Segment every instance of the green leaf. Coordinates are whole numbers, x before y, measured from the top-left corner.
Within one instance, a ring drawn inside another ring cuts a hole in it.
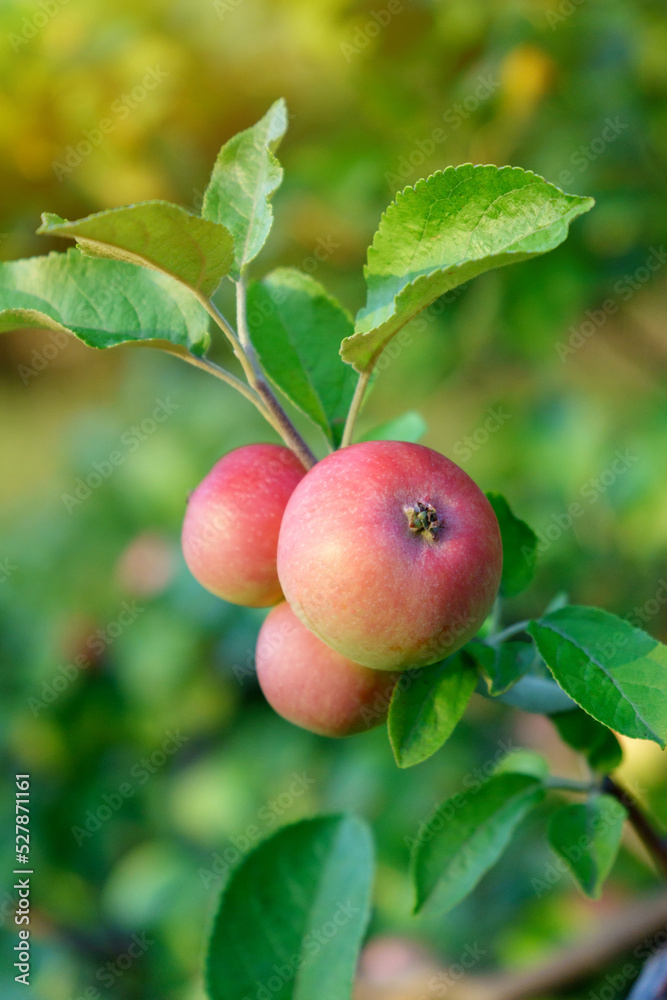
[[[90,257],[120,260],[165,272],[208,299],[232,266],[234,246],[230,232],[223,226],[191,214],[180,207],[163,201],[150,201],[101,212],[71,223],[51,213],[42,214],[42,226],[36,231],[40,234],[69,237],[77,240],[80,251]]]
[[[95,348],[105,348],[131,341],[163,340],[201,355],[209,345],[208,315],[202,305],[180,284],[161,272],[139,268],[125,262],[109,260],[93,261],[72,248],[66,253],[7,262],[0,265],[0,332],[25,327],[44,328],[71,332],[88,345]]]
[[[534,575],[538,539],[534,531],[522,520],[513,514],[505,497],[501,493],[487,492],[486,495],[493,508],[499,523],[503,549],[503,565],[500,592],[504,597],[511,597],[526,589]]]
[[[273,272],[260,282],[249,285],[247,317],[252,341],[266,373],[285,395],[320,427],[335,446],[339,444],[357,379],[353,370],[341,362],[339,351],[340,340],[352,330],[352,319],[339,303],[313,278],[295,269],[282,268]]]
[[[607,727],[630,737],[651,739],[664,748],[667,738],[667,648],[641,630],[614,615],[599,609],[579,606],[569,606],[544,616],[529,626],[528,630],[534,637],[541,654],[559,684],[581,708]]]
[[[603,773],[609,773],[614,770],[621,764],[623,756],[622,748],[613,732],[582,710],[578,708],[571,711],[555,714],[551,718],[562,739],[571,747],[581,753],[585,754],[592,768]]]
[[[534,173],[517,168],[466,164],[439,171],[398,194],[383,216],[369,252],[366,268],[367,304],[356,316],[355,335],[342,343],[341,356],[360,371],[366,370],[394,334],[405,324],[444,293],[491,269],[538,256],[558,246],[566,238],[570,222],[593,206],[593,199],[566,194]]]
[[[522,748],[522,749],[513,750],[501,759],[494,770],[494,774],[511,773],[519,773],[543,780],[549,775],[549,764],[545,757],[537,752]]]
[[[420,763],[438,750],[449,737],[463,715],[477,683],[477,672],[467,657],[456,654],[436,664],[412,673],[405,672],[394,689],[388,716],[388,730],[391,744],[398,766],[404,768]]]
[[[239,1000],[260,995],[260,988],[274,1000],[349,1000],[360,944],[369,919],[373,856],[371,834],[365,823],[352,817],[334,816],[311,819],[283,828],[249,854],[231,876],[223,892],[209,943],[206,976],[210,1000]]]
[[[274,103],[263,118],[253,126],[230,139],[220,150],[203,201],[202,217],[226,226],[234,237],[235,251],[233,277],[238,278],[246,265],[256,257],[266,241],[272,224],[273,216],[270,199],[282,181],[283,171],[274,154],[287,129],[287,110],[284,100],[280,99]]]
[[[465,648],[466,652],[476,660],[487,680],[489,694],[493,696],[504,693],[529,671],[536,656],[534,647],[531,643],[506,641],[494,647],[478,642],[468,643]]]
[[[358,441],[386,440],[413,443],[417,443],[427,431],[427,425],[423,417],[417,411],[409,411],[399,416],[373,428],[359,437]]]
[[[623,806],[612,796],[602,794],[590,797],[586,803],[569,805],[554,813],[549,824],[548,839],[551,847],[565,862],[583,892],[589,897],[599,898],[603,884],[610,872],[617,854],[627,813]]]
[[[528,775],[507,773],[489,778],[476,792],[456,795],[439,806],[420,831],[413,858],[413,873],[416,890],[416,911],[427,907],[430,914],[448,912],[469,893],[499,858],[521,820],[545,796],[541,781]]]

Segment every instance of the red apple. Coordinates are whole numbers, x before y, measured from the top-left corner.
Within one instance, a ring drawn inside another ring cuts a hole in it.
[[[194,576],[204,587],[221,598],[236,604],[255,607],[270,606],[283,599],[276,568],[277,541],[281,521],[288,499],[306,470],[293,452],[281,445],[257,444],[240,447],[222,457],[190,496],[182,530],[182,548],[187,565]]]
[[[491,608],[501,580],[502,548],[498,522],[489,502],[471,478],[448,458],[424,446],[402,442],[374,441],[346,447],[326,457],[308,472],[292,494],[283,517],[278,549],[278,574],[285,597],[300,620],[326,643],[357,663],[385,671],[428,665],[452,653],[475,635]]]
[[[396,675],[372,670],[354,662],[327,646],[299,621],[287,603],[281,603],[269,613],[259,633],[256,652],[257,677],[264,695],[275,711],[292,723],[319,734],[332,737],[341,737],[359,733],[381,724],[386,717]]]

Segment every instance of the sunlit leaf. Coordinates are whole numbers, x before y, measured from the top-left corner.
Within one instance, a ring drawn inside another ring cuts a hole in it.
[[[31,327],[70,331],[91,347],[105,348],[132,341],[164,340],[200,355],[209,345],[208,314],[194,296],[178,282],[163,273],[116,260],[92,260],[73,248],[65,253],[7,262],[0,265],[0,331]]]
[[[355,334],[342,343],[341,356],[361,372],[370,365],[391,338],[407,322],[443,294],[490,269],[538,256],[558,246],[566,238],[570,222],[593,206],[593,199],[566,194],[534,173],[517,167],[467,164],[442,170],[399,193],[384,214],[368,254],[366,269],[367,301],[356,317]]]
[[[287,110],[284,100],[275,102],[259,122],[231,138],[220,150],[204,197],[202,217],[225,225],[234,236],[235,250],[233,276],[237,277],[244,268],[259,252],[265,243],[272,224],[273,215],[270,201],[271,197],[282,181],[283,171],[274,154],[287,128]]]
[[[233,263],[233,237],[224,226],[193,215],[176,205],[161,201],[152,201],[105,211],[71,222],[49,213],[43,213],[39,234],[76,238],[80,250],[89,257],[115,259],[149,267],[165,272],[206,297],[210,297]]]

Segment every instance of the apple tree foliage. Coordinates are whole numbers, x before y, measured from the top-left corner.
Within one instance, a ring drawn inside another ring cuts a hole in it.
[[[164,201],[152,201],[104,211],[73,222],[45,212],[39,233],[73,239],[77,245],[66,252],[0,264],[0,330],[38,327],[68,332],[97,350],[133,341],[161,348],[207,370],[243,392],[308,466],[316,460],[312,449],[335,449],[356,440],[354,424],[377,360],[393,336],[439,297],[483,272],[544,254],[565,241],[570,223],[593,206],[593,199],[567,194],[528,170],[490,165],[447,167],[399,193],[381,218],[364,267],[367,301],[354,318],[318,281],[295,268],[281,268],[248,283],[248,267],[262,249],[273,223],[272,199],[284,175],[275,153],[288,125],[285,103],[278,100],[257,124],[229,140],[218,154],[199,216]],[[537,537],[498,493],[488,493],[501,529],[505,557],[501,589],[495,611],[475,639],[440,664],[404,673],[393,694],[388,717],[389,740],[399,768],[415,767],[444,746],[474,694],[549,716],[563,740],[589,762],[591,782],[577,789],[584,799],[553,812],[546,836],[584,893],[595,898],[613,864],[628,811],[605,790],[604,779],[622,760],[617,735],[667,743],[667,648],[640,629],[603,610],[556,601],[535,619],[501,626],[502,602],[530,585],[536,561]],[[355,964],[370,915],[374,847],[370,828],[357,817],[335,815],[310,819],[281,829],[245,857],[226,881],[211,931],[205,976],[211,1000],[242,1000],[262,987],[278,1000],[341,1000],[350,996]],[[440,804],[413,834],[410,864],[415,886],[415,910],[442,914],[458,904],[498,860],[517,827],[550,792],[565,787],[539,763],[527,767],[520,754],[509,754],[490,776]],[[421,415],[409,410],[364,438],[416,441],[426,429]],[[221,369],[208,358],[211,321],[229,340],[239,364],[239,374]],[[223,278],[235,284],[237,299],[236,328],[220,312],[213,298]],[[285,401],[311,421],[314,446],[305,442],[286,412]]]

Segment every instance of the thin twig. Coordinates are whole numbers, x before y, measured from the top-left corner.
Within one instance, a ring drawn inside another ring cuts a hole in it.
[[[237,294],[237,326],[238,330],[237,347],[244,359],[242,363],[249,383],[261,398],[270,416],[267,417],[288,446],[293,450],[307,469],[316,464],[316,458],[289,418],[270,387],[266,379],[250,337],[246,313],[246,289],[244,279],[240,278],[236,284]],[[229,329],[229,325],[214,306],[213,317],[226,333]],[[220,324],[217,316],[223,320],[224,325]]]
[[[253,404],[266,419],[268,419],[267,412],[261,399],[256,392],[230,372],[209,359],[204,357],[199,357],[188,352],[169,351],[175,356],[180,358],[193,366],[208,372],[234,388]]]
[[[355,426],[372,373],[372,366],[362,372],[359,376],[346,421],[341,441],[341,448],[351,444]]]
[[[544,779],[544,786],[550,790],[557,791],[567,791],[588,794],[599,789],[599,781],[593,780],[587,782],[553,776],[549,776]]]
[[[629,821],[663,876],[667,879],[667,839],[658,833],[633,795],[610,776],[606,776],[601,789],[615,798],[627,809]]]
[[[498,645],[508,638],[515,634],[526,631],[527,626],[530,624],[530,620],[528,619],[516,623],[489,637],[485,640],[485,644],[493,646]]]

